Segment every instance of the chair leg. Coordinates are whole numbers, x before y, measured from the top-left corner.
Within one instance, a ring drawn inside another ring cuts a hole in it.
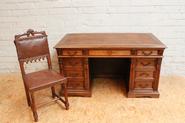
[[[55,98],[56,93],[55,92],[55,87],[53,85],[51,88],[52,93],[52,97]]]
[[[36,109],[35,100],[34,95],[35,94],[31,93],[31,102],[32,100],[31,106],[33,113],[35,123],[36,122],[38,121],[38,115]]]
[[[27,101],[28,106],[31,106],[30,96],[29,92],[25,89],[25,90]]]
[[[67,87],[65,86],[67,86],[65,82],[63,85],[62,83],[62,85],[64,92],[65,104],[66,110],[70,109],[69,108],[68,96],[67,91]]]

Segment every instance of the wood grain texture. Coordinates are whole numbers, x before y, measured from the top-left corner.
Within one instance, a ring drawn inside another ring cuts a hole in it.
[[[120,77],[125,78],[130,81],[127,83],[128,97],[159,97],[158,86],[159,82],[160,70],[160,66],[163,55],[163,52],[166,46],[157,39],[153,34],[149,33],[82,33],[76,34],[67,34],[55,47],[57,51],[59,61],[60,71],[63,71],[65,76],[74,79],[69,79],[68,83],[68,92],[70,96],[92,96],[91,90],[92,86],[91,82],[93,78],[100,77]],[[129,74],[124,74],[125,69],[130,70]],[[78,80],[77,76],[78,77],[83,77],[83,80]],[[124,62],[126,57],[128,60],[126,64]],[[71,73],[72,69],[76,72]]]
[[[89,50],[89,56],[126,56],[131,55],[131,54],[130,50]]]
[[[111,48],[109,47],[116,48],[165,48],[166,46],[156,38],[153,34],[149,33],[81,33],[77,34],[68,34],[63,38],[60,41],[55,47],[56,48]]]

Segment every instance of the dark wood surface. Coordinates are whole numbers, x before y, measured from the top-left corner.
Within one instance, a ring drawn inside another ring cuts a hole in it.
[[[92,77],[118,77],[121,75],[124,79],[126,75],[128,82],[128,97],[159,97],[158,87],[159,81],[161,63],[163,56],[163,52],[166,47],[163,43],[158,40],[153,34],[149,33],[82,33],[77,34],[67,34],[55,47],[57,51],[60,69],[61,74],[62,74],[68,78],[68,92],[70,96],[91,96]],[[127,67],[122,67],[126,65]]]

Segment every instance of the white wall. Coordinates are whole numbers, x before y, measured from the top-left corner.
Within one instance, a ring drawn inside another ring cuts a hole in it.
[[[185,75],[185,52],[184,54],[185,46],[185,0],[1,0],[0,3],[0,72],[15,72],[19,70],[15,48],[13,43],[14,35],[25,32],[28,28],[32,28],[39,31],[43,30],[47,31],[49,38],[49,43],[52,55],[53,55],[53,62],[54,66],[57,66],[56,61],[56,55],[55,51],[52,47],[67,33],[74,32],[151,32],[155,35],[164,43],[169,47],[165,51],[165,55],[162,66],[162,74],[165,75],[170,74],[174,74]]]

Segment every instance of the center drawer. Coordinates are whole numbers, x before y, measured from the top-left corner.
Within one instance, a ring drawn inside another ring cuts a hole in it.
[[[131,54],[130,50],[89,50],[89,55],[92,56],[125,56],[126,54],[126,56]]]

